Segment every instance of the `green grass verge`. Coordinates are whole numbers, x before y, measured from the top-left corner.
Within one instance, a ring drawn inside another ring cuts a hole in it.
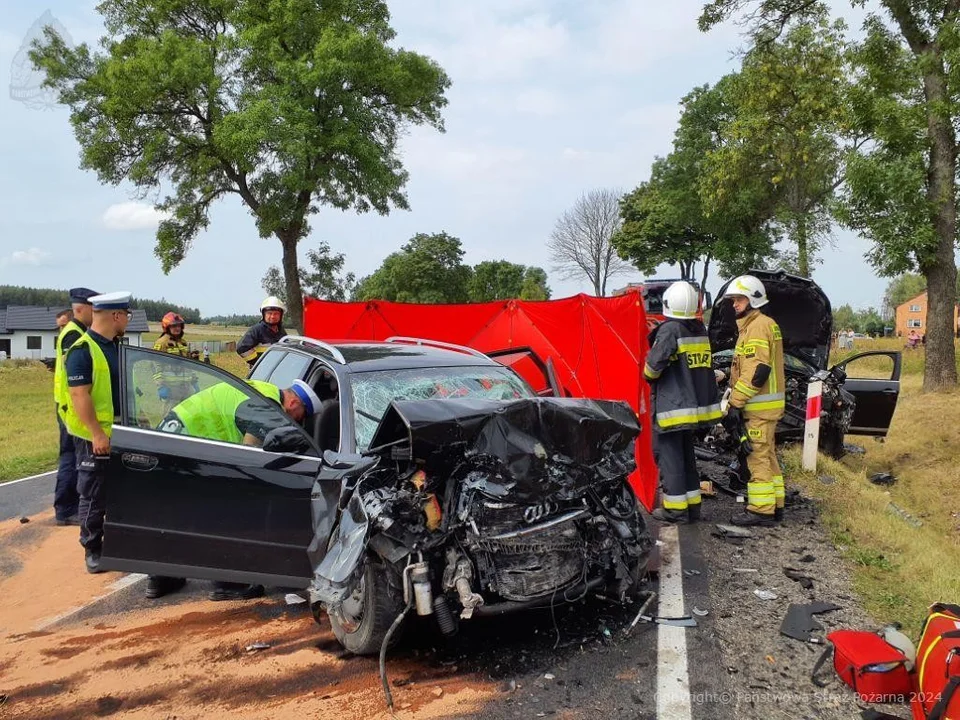
[[[59,448],[59,435],[52,392],[54,375],[40,362],[7,361],[0,364],[0,462],[0,482],[55,469]]]

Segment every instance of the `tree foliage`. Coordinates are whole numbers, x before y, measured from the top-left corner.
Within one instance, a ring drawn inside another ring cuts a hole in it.
[[[872,140],[847,163],[844,222],[874,241],[869,258],[880,273],[890,276],[916,270],[926,278],[928,289],[927,337],[924,390],[955,388],[957,380],[953,317],[956,292],[957,202],[958,143],[955,121],[960,114],[960,37],[958,33],[960,6],[955,0],[852,0],[853,5],[865,6],[870,12],[865,28],[867,36],[855,56],[857,86],[852,97],[856,127]],[[699,25],[705,30],[735,14],[746,13],[745,20],[762,36],[773,39],[794,21],[822,11],[823,3],[812,0],[713,0],[707,3]]]
[[[308,268],[299,267],[301,285],[305,295],[319,299],[343,302],[349,298],[356,284],[355,275],[351,272],[343,273],[346,258],[344,253],[333,254],[328,243],[322,242],[317,249],[312,249],[307,252]],[[286,286],[280,268],[272,265],[262,279],[261,284],[267,295],[275,295],[286,303]]]
[[[529,267],[504,260],[497,261],[483,261],[474,266],[468,288],[468,294],[470,302],[485,302],[508,299],[543,300],[549,299],[551,292],[547,284],[547,273],[541,268],[533,266]]]
[[[398,251],[389,255],[378,270],[358,282],[353,294],[355,300],[379,299],[412,303],[460,303],[469,301],[469,286],[472,274],[471,268],[463,263],[463,252],[461,240],[442,232],[435,234],[418,233]]]
[[[678,264],[681,278],[693,280],[697,263],[702,263],[701,287],[705,286],[711,261],[718,261],[724,274],[734,275],[762,264],[773,252],[773,238],[769,230],[770,213],[767,188],[742,182],[740,190],[709,210],[704,204],[704,194],[708,189],[704,158],[723,149],[728,141],[728,128],[736,116],[731,94],[735,76],[727,75],[714,86],[699,86],[681,100],[682,113],[669,156],[655,159],[650,179],[623,197],[620,208],[623,225],[611,240],[621,258],[629,260],[643,273],[650,274],[661,264]]]
[[[892,279],[888,284],[885,292],[883,301],[884,309],[893,314],[897,307],[909,300],[916,297],[926,290],[926,281],[921,274],[906,273]]]
[[[630,272],[631,266],[619,257],[611,241],[621,225],[619,201],[621,193],[611,189],[601,189],[588,192],[581,196],[570,210],[564,212],[555,225],[547,244],[555,269],[566,279],[587,278],[597,296],[605,296],[608,279],[613,276]]]
[[[781,39],[770,39],[761,34],[756,35],[730,90],[735,112],[727,128],[728,141],[708,154],[706,196],[708,208],[721,209],[746,190],[756,193],[759,186],[773,218],[791,248],[783,254],[787,264],[795,264],[801,276],[808,276],[822,242],[830,230],[836,191],[843,179],[843,158],[849,147],[858,145],[862,140],[849,134],[848,76],[842,23],[830,23],[822,12],[790,28]]]
[[[396,46],[386,3],[379,0],[144,0],[103,0],[98,7],[107,31],[98,53],[85,44],[71,49],[51,30],[30,56],[71,112],[71,121],[81,149],[81,167],[95,171],[103,183],[132,183],[141,195],[170,190],[155,206],[167,216],[157,230],[155,251],[166,273],[181,261],[200,232],[207,228],[212,203],[225,196],[239,196],[253,217],[261,237],[277,236],[283,247],[283,268],[291,325],[302,326],[297,242],[310,233],[309,217],[325,206],[386,214],[393,208],[408,208],[404,188],[407,178],[398,151],[398,140],[405,126],[425,124],[442,130],[441,111],[450,82],[443,70],[431,59]]]

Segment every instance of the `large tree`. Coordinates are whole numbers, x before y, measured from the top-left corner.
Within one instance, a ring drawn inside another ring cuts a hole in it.
[[[619,257],[610,240],[621,226],[619,202],[621,193],[611,189],[599,189],[583,194],[570,210],[564,212],[555,225],[547,244],[551,259],[560,275],[565,279],[585,278],[590,282],[596,296],[605,296],[608,279],[615,275],[630,272],[632,268]]]
[[[758,32],[731,87],[735,114],[727,129],[728,141],[709,154],[707,165],[707,195],[713,206],[721,208],[748,188],[765,187],[773,206],[773,216],[790,249],[783,254],[802,276],[809,276],[820,245],[830,230],[836,192],[843,180],[843,157],[848,150],[863,141],[849,133],[846,49],[842,23],[831,24],[823,12],[791,27],[779,40]]]
[[[520,299],[541,300],[549,298],[550,292],[545,271],[541,268],[533,266],[529,267],[504,260],[498,261],[483,261],[474,266],[468,289],[470,302],[486,302],[507,299]]]
[[[278,237],[283,248],[283,268],[291,325],[302,326],[302,298],[296,244],[310,232],[309,217],[325,206],[386,214],[394,207],[407,209],[406,176],[397,148],[404,126],[426,124],[442,130],[441,110],[450,79],[431,59],[396,46],[385,1],[373,0],[104,0],[98,7],[107,31],[98,53],[85,44],[71,49],[50,29],[30,56],[67,107],[81,151],[81,167],[95,171],[103,183],[132,183],[141,195],[167,193],[155,206],[166,215],[157,232],[155,251],[167,273],[181,261],[200,232],[208,226],[211,206],[224,195],[238,195],[251,214],[261,237]]]
[[[925,390],[949,389],[957,385],[956,353],[953,338],[953,315],[957,271],[954,256],[957,240],[957,194],[958,146],[956,128],[960,98],[960,64],[955,62],[960,4],[955,0],[853,0],[852,4],[871,8],[860,69],[867,91],[858,110],[866,128],[872,130],[874,143],[848,164],[850,217],[846,221],[875,242],[870,259],[880,272],[889,276],[916,269],[926,278],[928,287],[927,348],[924,382]],[[751,10],[748,17],[758,31],[775,36],[797,18],[823,9],[823,3],[812,0],[713,0],[706,5],[699,24],[704,30],[745,9]]]
[[[460,303],[469,301],[468,290],[473,270],[463,263],[463,252],[461,240],[442,232],[437,234],[417,234],[397,252],[390,254],[373,274],[362,279],[358,282],[353,294],[353,300],[379,299],[412,303]]]
[[[740,192],[716,199],[707,207],[704,196],[711,191],[705,171],[707,156],[724,148],[729,139],[729,128],[737,113],[730,94],[736,77],[728,74],[714,86],[699,86],[681,100],[682,113],[673,141],[673,150],[665,157],[654,160],[650,179],[623,197],[620,204],[623,224],[612,240],[620,256],[630,261],[643,273],[650,274],[661,264],[678,264],[682,279],[694,280],[697,263],[701,263],[700,287],[705,286],[712,261],[719,262],[723,274],[737,274],[760,264],[773,253],[773,238],[768,228],[773,205],[770,188],[762,183],[741,182]]]
[[[342,302],[348,299],[355,285],[355,275],[351,272],[343,273],[346,258],[344,253],[333,253],[328,243],[322,242],[317,248],[307,251],[308,268],[301,266],[299,270],[301,287],[305,295],[320,299]],[[274,295],[286,302],[286,284],[279,266],[271,266],[260,281],[262,286],[267,295]]]

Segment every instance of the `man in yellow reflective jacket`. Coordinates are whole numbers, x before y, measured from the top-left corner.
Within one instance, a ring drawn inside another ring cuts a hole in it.
[[[785,498],[783,475],[776,456],[775,433],[778,420],[783,416],[785,408],[785,387],[782,333],[776,322],[760,310],[769,302],[762,282],[754,276],[746,275],[735,278],[728,286],[724,296],[731,297],[737,318],[738,335],[729,382],[732,391],[724,424],[727,429],[741,435],[741,470],[747,478],[747,511],[735,514],[731,520],[732,524],[770,526],[782,519]]]

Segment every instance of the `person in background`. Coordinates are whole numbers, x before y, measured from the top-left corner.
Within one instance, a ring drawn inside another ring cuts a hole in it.
[[[236,347],[236,352],[252,367],[267,348],[288,334],[283,326],[283,317],[286,310],[285,304],[275,296],[269,296],[261,304],[261,321],[247,331]]]
[[[69,291],[71,308],[57,313],[57,324],[60,331],[55,343],[54,390],[55,408],[59,430],[59,460],[54,495],[55,523],[61,526],[76,526],[80,525],[78,513],[79,503],[77,461],[73,438],[68,433],[60,414],[68,403],[69,391],[66,382],[64,361],[66,353],[87,330],[92,320],[92,307],[89,299],[99,293],[87,288],[74,288]]]
[[[105,511],[103,489],[110,458],[112,427],[120,411],[119,342],[124,334],[132,314],[129,309],[131,296],[130,292],[115,292],[89,297],[92,308],[92,325],[67,351],[65,362],[66,383],[69,389],[69,401],[61,416],[68,432],[74,437],[78,464],[80,542],[85,552],[85,562],[88,573],[99,573]]]
[[[174,406],[198,390],[198,379],[196,374],[190,372],[180,363],[166,363],[161,360],[155,363],[154,379],[157,385],[158,398],[163,402],[163,414],[167,413]],[[163,317],[161,323],[162,333],[153,346],[153,350],[181,357],[189,357],[189,346],[184,337],[184,319],[178,314],[169,311]]]

